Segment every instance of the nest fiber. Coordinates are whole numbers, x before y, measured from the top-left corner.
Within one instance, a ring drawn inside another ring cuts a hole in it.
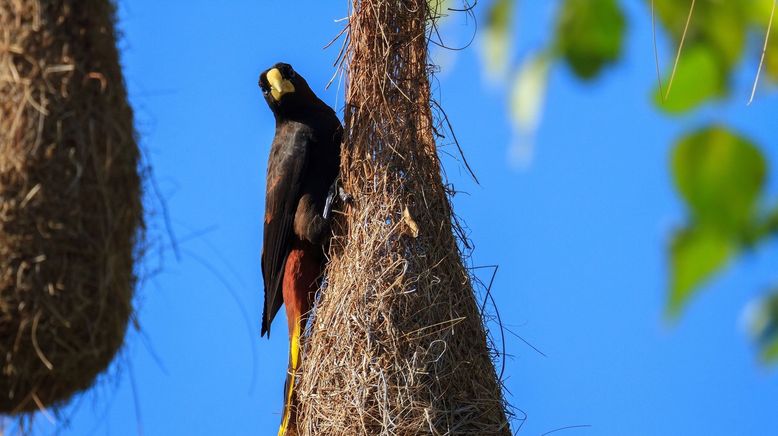
[[[484,326],[452,227],[454,219],[443,180],[433,132],[427,50],[430,14],[427,0],[352,0],[347,37],[348,82],[342,172],[343,187],[353,196],[353,205],[347,206],[333,242],[332,257],[327,270],[327,284],[317,305],[304,347],[298,387],[297,432],[306,435],[510,435],[510,430],[501,386],[494,368]]]
[[[137,234],[143,223],[138,168],[139,153],[134,137],[132,112],[127,100],[116,47],[113,5],[107,0],[0,0],[0,413],[19,413],[60,404],[77,392],[88,388],[121,347],[131,313],[134,282],[133,264]]]

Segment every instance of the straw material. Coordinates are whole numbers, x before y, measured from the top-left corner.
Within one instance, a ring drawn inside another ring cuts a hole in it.
[[[132,110],[129,106],[119,64],[114,28],[114,6],[107,0],[0,0],[0,413],[20,413],[63,403],[76,392],[88,388],[121,347],[131,312],[134,283],[133,262],[138,231],[142,227],[141,182],[138,172],[139,152],[134,139]]]
[[[342,172],[343,187],[353,196],[353,205],[347,206],[333,242],[332,257],[327,270],[327,284],[317,305],[305,344],[298,388],[298,434],[311,435],[510,435],[501,387],[492,362],[481,315],[475,300],[472,285],[452,230],[453,217],[433,136],[427,48],[429,10],[427,0],[352,0],[347,39],[348,85]]]

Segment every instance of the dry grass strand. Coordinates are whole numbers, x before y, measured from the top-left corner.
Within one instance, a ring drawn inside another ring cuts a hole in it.
[[[433,131],[427,49],[430,26],[427,0],[351,0],[346,52],[348,81],[341,183],[354,199],[337,225],[325,286],[312,318],[309,336],[305,341],[298,389],[298,433],[305,435],[510,435],[501,385],[494,368],[481,315],[474,296],[472,282],[452,229],[454,218],[444,184]]]

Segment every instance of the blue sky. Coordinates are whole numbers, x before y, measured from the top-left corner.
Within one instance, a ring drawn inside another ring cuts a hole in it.
[[[642,1],[626,2],[630,27],[625,59],[592,85],[580,85],[562,65],[553,68],[543,121],[535,139],[535,157],[529,169],[515,170],[505,158],[513,136],[506,112],[505,88],[484,78],[476,46],[447,56],[436,89],[481,185],[477,186],[455,160],[446,157],[446,173],[459,191],[454,208],[468,225],[475,248],[472,265],[500,264],[493,292],[506,326],[546,354],[540,355],[515,336],[507,335],[506,383],[509,401],[528,416],[520,434],[536,435],[569,425],[590,425],[563,434],[610,435],[768,435],[778,429],[778,376],[758,364],[741,324],[743,306],[776,281],[774,244],[738,260],[695,300],[678,324],[670,327],[662,318],[667,271],[666,248],[672,229],[683,222],[685,212],[670,183],[668,164],[671,141],[681,133],[710,121],[726,121],[764,145],[772,163],[778,155],[774,116],[778,95],[765,87],[753,107],[745,108],[752,67],[734,84],[743,101],[711,107],[692,117],[670,120],[653,109],[649,97],[655,78],[649,21]],[[292,63],[326,102],[342,110],[342,88],[325,89],[338,48],[321,49],[341,28],[347,1],[120,1],[123,63],[142,145],[153,168],[159,194],[165,201],[180,254],[177,258],[164,231],[163,210],[149,185],[150,240],[137,299],[140,332],[130,332],[126,347],[107,377],[91,392],[79,398],[52,423],[42,417],[36,421],[36,433],[72,435],[273,434],[279,422],[287,351],[286,336],[259,339],[262,293],[259,262],[266,162],[274,121],[256,86],[258,73],[278,60]],[[516,59],[542,46],[552,28],[555,2],[521,2],[517,17]],[[443,28],[454,39],[467,39],[473,23],[454,19]],[[778,183],[772,179],[769,193],[778,197]]]

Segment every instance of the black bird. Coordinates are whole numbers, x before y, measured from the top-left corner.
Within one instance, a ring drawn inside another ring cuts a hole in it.
[[[283,303],[286,309],[290,344],[289,364],[285,386],[283,418],[278,435],[292,434],[296,428],[293,409],[295,374],[300,362],[299,337],[304,328],[325,264],[325,252],[329,239],[329,208],[331,204],[331,189],[335,184],[339,172],[342,126],[334,111],[315,95],[303,77],[296,73],[289,64],[279,63],[259,75],[259,86],[268,105],[275,116],[276,126],[268,162],[262,262],[264,285],[264,309],[261,333],[269,336],[271,323]]]

